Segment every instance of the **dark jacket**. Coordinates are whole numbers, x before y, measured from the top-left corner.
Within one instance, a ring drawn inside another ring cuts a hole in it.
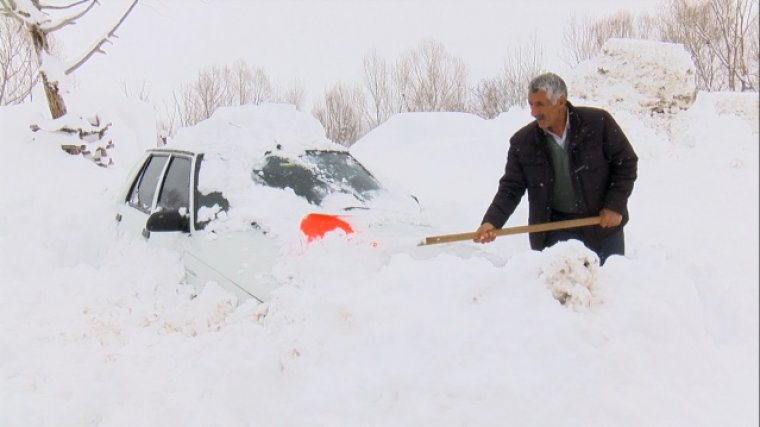
[[[637,157],[631,145],[621,129],[609,113],[601,109],[586,107],[575,107],[567,102],[570,126],[567,137],[571,176],[577,196],[578,216],[597,216],[603,207],[623,214],[622,228],[628,221],[627,201],[632,191],[637,174]],[[516,132],[510,140],[505,172],[499,182],[498,190],[482,221],[501,229],[516,208],[527,188],[529,204],[529,224],[550,222],[552,193],[554,185],[554,173],[547,145],[547,133],[534,121]],[[617,229],[592,226],[582,228],[584,242],[593,245]],[[531,248],[538,251],[545,248],[546,233],[530,233]]]

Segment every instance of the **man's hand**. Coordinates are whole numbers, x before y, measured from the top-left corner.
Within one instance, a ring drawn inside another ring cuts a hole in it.
[[[496,236],[494,232],[496,228],[492,224],[488,223],[482,223],[476,231],[476,236],[472,241],[479,243],[487,243],[491,242],[495,240]]]
[[[600,213],[600,226],[603,228],[609,228],[619,226],[621,223],[623,218],[621,214],[616,212],[609,209],[602,209]]]

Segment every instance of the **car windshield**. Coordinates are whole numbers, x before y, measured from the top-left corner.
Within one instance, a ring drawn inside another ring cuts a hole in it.
[[[306,199],[313,204],[320,205],[326,196],[335,193],[345,193],[350,194],[362,201],[370,200],[381,186],[365,168],[347,152],[311,150],[301,156],[297,162],[275,155],[268,156],[262,169],[255,169],[252,174],[254,180],[265,185],[278,188],[290,188],[298,195]]]

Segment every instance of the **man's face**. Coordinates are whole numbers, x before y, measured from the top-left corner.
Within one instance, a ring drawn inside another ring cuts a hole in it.
[[[555,104],[552,104],[545,90],[539,90],[528,94],[528,102],[531,109],[531,114],[536,120],[539,126],[544,129],[557,129],[565,119],[564,112],[566,100],[564,96],[559,97]]]

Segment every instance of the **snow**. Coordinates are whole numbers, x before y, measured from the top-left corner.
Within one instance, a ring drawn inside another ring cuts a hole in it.
[[[627,107],[638,113],[672,113],[686,109],[693,103],[696,92],[695,65],[683,45],[642,40],[612,39],[606,41],[599,56],[578,65],[568,82],[570,95],[585,102],[593,102],[612,108],[620,109]]]
[[[741,94],[698,94],[695,105],[658,120],[638,112],[638,93],[615,101],[610,109],[640,155],[639,178],[629,205],[632,219],[626,229],[627,254],[599,266],[595,255],[576,242],[561,243],[542,252],[529,251],[526,235],[502,237],[488,246],[465,242],[384,252],[333,233],[280,260],[271,275],[283,283],[266,305],[241,302],[211,282],[192,300],[177,253],[148,245],[140,236],[119,236],[115,230],[113,205],[129,169],[145,148],[156,145],[156,124],[147,119],[151,107],[111,96],[81,93],[69,106],[83,112],[99,111],[112,126],[115,164],[107,169],[59,150],[60,138],[30,130],[28,124],[44,120],[44,104],[0,108],[0,123],[4,152],[0,160],[0,366],[0,426],[167,426],[436,425],[699,426],[758,425],[758,133],[751,120],[759,105]],[[491,121],[463,114],[423,113],[395,116],[350,149],[375,174],[418,195],[435,231],[474,231],[495,191],[511,133],[531,119],[526,108],[516,108]],[[507,225],[525,224],[527,213],[523,203]],[[287,122],[291,110],[282,106],[269,112]],[[214,126],[221,141],[235,127]]]
[[[183,129],[167,142],[166,148],[204,153],[198,189],[205,194],[220,192],[229,203],[230,207],[207,226],[207,231],[250,230],[250,223],[257,223],[271,236],[291,240],[293,235],[301,236],[300,228],[293,226],[316,209],[304,198],[295,196],[293,190],[257,185],[251,178],[252,171],[264,168],[266,152],[282,157],[295,164],[304,163],[300,156],[310,150],[346,152],[347,148],[329,140],[320,122],[309,113],[303,112],[288,104],[261,104],[217,109],[210,118],[190,128]],[[327,195],[319,206],[328,212],[356,218],[370,216],[340,211],[345,207],[368,206],[373,207],[374,226],[381,225],[393,218],[409,223],[425,222],[423,218],[402,218],[419,212],[419,206],[402,187],[390,184],[368,201],[359,200],[350,194],[339,192]],[[215,210],[205,210],[201,213],[208,218],[215,218]],[[364,229],[373,222],[366,218]],[[291,245],[283,241],[285,247]]]
[[[297,111],[293,105],[272,104],[261,106],[250,105],[237,108],[221,108],[214,112],[211,118],[191,128],[184,129],[168,142],[168,148],[187,149],[204,152],[204,166],[201,170],[200,191],[206,194],[224,190],[224,197],[233,205],[225,220],[210,224],[213,230],[247,229],[253,221],[273,226],[276,234],[281,234],[287,230],[293,230],[294,215],[301,217],[312,209],[305,199],[294,197],[292,191],[254,185],[250,177],[252,170],[262,168],[261,160],[265,152],[276,152],[286,157],[295,159],[307,149],[318,149],[338,151],[345,151],[345,147],[332,142],[326,138],[324,130],[318,120],[307,113]],[[290,224],[279,219],[291,219]],[[270,203],[261,203],[267,199]]]
[[[737,126],[749,125],[753,134],[758,134],[760,123],[760,112],[758,108],[758,94],[754,92],[739,93],[733,92],[700,92],[697,97],[695,103],[691,109],[690,114],[694,115],[707,114],[716,114],[722,116],[733,116],[742,120],[737,121]]]
[[[350,152],[384,182],[398,183],[424,202],[425,212],[431,223],[440,225],[439,229],[431,231],[432,235],[472,231],[473,223],[479,223],[498,186],[498,180],[502,175],[506,158],[505,143],[510,135],[530,120],[529,113],[523,109],[516,109],[493,120],[486,120],[471,114],[459,113],[404,113],[393,116],[384,124],[371,131],[352,146]],[[520,208],[508,225],[524,224],[527,219],[527,208]],[[519,239],[508,243],[528,244]]]

